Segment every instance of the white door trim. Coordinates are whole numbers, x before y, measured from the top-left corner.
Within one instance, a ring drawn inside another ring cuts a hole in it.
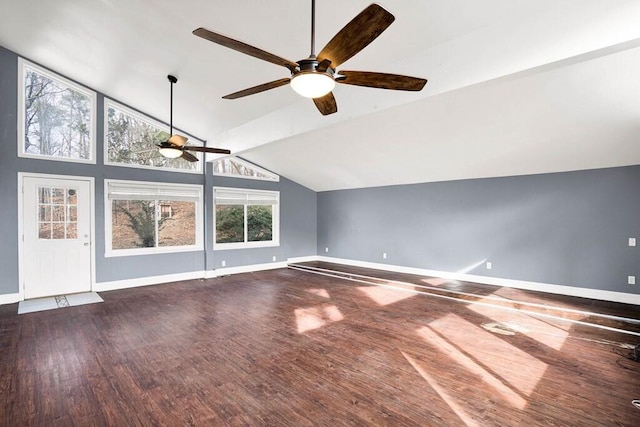
[[[90,287],[93,292],[95,290],[96,278],[95,264],[96,266],[95,251],[95,181],[94,177],[66,175],[60,175],[24,172],[18,172],[18,265],[19,269],[18,273],[19,283],[19,301],[25,300],[24,291],[24,226],[23,222],[24,212],[24,178],[54,179],[64,179],[89,182],[90,191],[90,236],[91,248],[90,252],[91,264],[90,269],[91,273],[90,278],[91,282]]]

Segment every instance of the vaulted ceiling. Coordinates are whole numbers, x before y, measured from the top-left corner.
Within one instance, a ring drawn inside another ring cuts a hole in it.
[[[161,120],[169,120],[168,73],[178,76],[174,105],[174,122],[178,127],[206,140],[210,146],[227,148],[247,159],[317,191],[396,184],[563,171],[640,164],[640,3],[636,0],[483,0],[383,0],[378,2],[397,18],[379,38],[340,68],[412,75],[429,79],[423,92],[409,93],[340,85],[334,90],[339,112],[322,117],[310,100],[301,98],[287,86],[237,100],[222,100],[222,95],[287,76],[287,70],[195,37],[191,32],[198,27],[208,28],[295,61],[309,56],[311,0],[185,0],[180,2],[167,0],[23,0],[1,2],[0,45]],[[316,47],[317,51],[352,18],[369,5],[369,1],[316,0]]]

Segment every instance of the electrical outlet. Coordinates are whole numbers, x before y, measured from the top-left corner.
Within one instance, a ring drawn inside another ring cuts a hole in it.
[[[329,248],[327,247],[325,247],[325,252],[328,253],[329,252]]]
[[[486,262],[486,269],[491,270],[492,268],[492,262]]]
[[[382,254],[382,258],[384,259],[387,259],[387,253],[386,252]]]
[[[628,246],[633,247],[637,246],[636,245],[636,238],[629,238],[628,241]]]
[[[224,267],[226,266],[226,261],[224,260],[221,261],[221,266]]]
[[[272,262],[273,260],[275,263],[276,259],[276,257],[275,254],[272,258]]]
[[[636,284],[636,280],[635,276],[631,275],[629,276],[628,277],[628,284],[630,285],[634,285]]]

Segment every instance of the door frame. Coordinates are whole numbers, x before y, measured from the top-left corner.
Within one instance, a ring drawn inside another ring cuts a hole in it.
[[[61,175],[37,173],[25,172],[18,172],[18,259],[19,297],[19,301],[25,301],[25,283],[24,274],[25,268],[24,237],[24,178],[49,179],[57,179],[89,182],[89,195],[90,213],[89,211],[90,255],[90,290],[94,292],[96,284],[96,272],[95,267],[96,263],[95,240],[95,177],[67,175]]]

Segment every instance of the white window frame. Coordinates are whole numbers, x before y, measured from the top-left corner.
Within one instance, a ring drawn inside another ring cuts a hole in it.
[[[204,250],[203,233],[204,226],[203,221],[203,192],[202,185],[192,184],[161,183],[157,182],[105,179],[104,184],[105,222],[105,257],[110,257],[140,255],[158,254],[163,253],[187,252],[200,251]],[[129,186],[138,190],[147,188],[150,195],[160,194],[155,198],[156,202],[167,200],[172,200],[170,196],[163,195],[162,190],[173,192],[178,192],[182,189],[189,191],[197,190],[198,194],[198,200],[195,207],[196,221],[196,227],[195,232],[196,242],[194,245],[182,246],[170,246],[146,248],[113,249],[112,244],[112,200],[110,196],[110,184],[124,187]]]
[[[280,191],[260,190],[249,189],[230,187],[213,187],[213,247],[214,251],[221,250],[243,249],[269,247],[276,247],[280,245],[280,222],[279,218],[280,210]],[[233,192],[239,194],[244,194],[248,200],[250,196],[255,195],[259,197],[275,198],[276,202],[273,206],[272,219],[272,241],[261,241],[251,242],[247,241],[247,206],[252,204],[244,202],[244,242],[222,243],[217,243],[216,232],[217,234],[216,217],[216,191]]]
[[[220,160],[229,159],[242,165],[248,168],[253,169],[265,175],[265,177],[258,177],[252,176],[238,175],[227,173],[220,173],[215,171],[215,164],[213,168],[213,176],[220,176],[236,178],[256,180],[260,180],[274,182],[279,182],[280,176],[269,171],[255,165],[238,157],[232,156],[229,157],[223,157],[218,159],[214,159],[213,162]]]
[[[200,160],[196,164],[197,168],[193,170],[168,167],[162,167],[146,165],[127,164],[109,161],[108,144],[107,140],[108,130],[108,111],[110,107],[118,110],[139,120],[143,121],[152,126],[169,131],[169,127],[165,124],[144,114],[134,110],[109,98],[104,97],[104,125],[103,146],[104,164],[110,166],[124,167],[140,169],[155,170],[184,173],[197,174],[203,174],[203,167],[204,159],[202,153],[198,152],[191,152]],[[189,142],[195,142],[195,145],[205,146],[204,142],[190,135],[189,134]],[[184,133],[175,128],[172,130]]]
[[[62,76],[52,72],[23,58],[18,57],[18,123],[17,127],[18,133],[18,157],[47,160],[68,162],[90,164],[96,164],[96,146],[97,124],[97,93]],[[91,110],[90,117],[91,122],[89,129],[90,159],[80,159],[39,154],[25,153],[24,149],[25,145],[25,110],[26,106],[25,99],[25,78],[27,68],[35,72],[70,88],[75,91],[85,95],[89,97]]]

